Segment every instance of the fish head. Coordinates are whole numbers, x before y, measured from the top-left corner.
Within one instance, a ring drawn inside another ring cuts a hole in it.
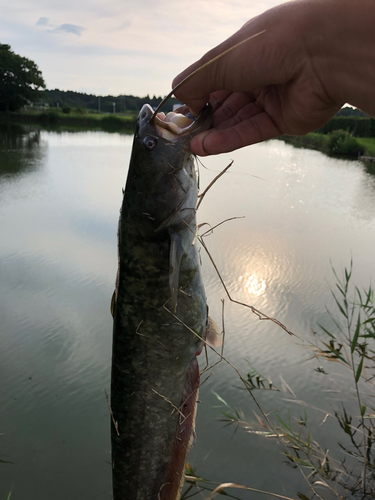
[[[166,113],[160,112],[155,115],[153,108],[148,104],[143,105],[140,111],[137,121],[137,125],[139,128],[139,134],[143,137],[149,133],[156,134],[160,137],[171,143],[184,142],[190,142],[193,136],[209,128],[212,122],[212,107],[208,102],[202,109],[198,116],[194,117],[186,105],[182,105],[172,112]]]
[[[190,149],[190,141],[194,136],[210,127],[212,120],[212,107],[208,104],[203,108],[197,119],[190,115],[188,106],[182,106],[175,111],[167,114],[161,113],[156,114],[150,105],[144,104],[139,114],[135,134],[126,190],[128,192],[133,187],[137,191],[131,199],[136,200],[138,214],[146,214],[154,231],[159,231],[166,228],[177,231],[191,222],[194,218],[197,199],[197,183],[194,159]]]

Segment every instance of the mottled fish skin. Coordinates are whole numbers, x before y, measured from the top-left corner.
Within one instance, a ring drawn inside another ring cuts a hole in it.
[[[207,308],[196,245],[193,244],[196,229],[195,210],[197,195],[195,167],[189,145],[192,135],[209,126],[211,110],[206,107],[196,122],[196,129],[172,143],[158,136],[152,119],[153,109],[146,104],[139,114],[119,224],[119,268],[113,308],[114,319],[111,395],[111,407],[113,420],[111,432],[112,440],[113,500],[175,500],[179,498],[189,444],[194,430],[194,420],[199,381],[199,371],[196,356],[201,347],[201,340],[180,322],[182,322],[201,337],[205,337],[207,318]],[[177,321],[166,309],[174,312],[181,321]]]

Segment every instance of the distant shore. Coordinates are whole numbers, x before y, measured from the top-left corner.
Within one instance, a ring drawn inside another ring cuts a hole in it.
[[[101,129],[107,131],[127,131],[130,133],[134,132],[137,119],[137,113],[133,112],[112,114],[85,112],[75,112],[65,113],[56,109],[48,109],[41,111],[28,110],[16,112],[0,113],[0,122],[4,123],[8,121],[20,123],[40,124],[44,127],[50,128],[54,128],[62,126],[92,129]]]
[[[301,147],[301,148],[317,150],[332,156],[331,152],[329,148],[329,142],[331,134],[328,133],[312,132],[302,136],[284,135],[280,137],[281,140],[296,147]],[[375,156],[375,137],[355,137],[355,140],[358,144],[358,154],[353,156],[353,155],[338,154],[333,156],[350,157],[354,159],[356,156],[363,155],[373,157]]]
[[[47,129],[68,129],[101,130],[111,132],[121,132],[134,133],[137,121],[138,111],[128,111],[124,113],[100,113],[89,110],[73,109],[68,113],[64,112],[62,108],[47,108],[43,110],[32,109],[15,112],[0,112],[0,123],[11,122],[25,124],[37,124]],[[325,130],[335,120],[339,123],[334,126],[342,126],[350,122],[350,118],[336,118],[317,132],[312,132],[302,136],[283,135],[279,139],[296,147],[317,150],[331,156],[337,156],[354,159],[360,155],[375,157],[375,137],[353,137],[349,132],[335,129],[329,132]],[[330,143],[331,136],[338,133],[346,133],[346,140],[355,141],[351,145],[354,150],[351,154],[341,148],[341,151],[332,154]],[[368,121],[361,118],[360,122]]]

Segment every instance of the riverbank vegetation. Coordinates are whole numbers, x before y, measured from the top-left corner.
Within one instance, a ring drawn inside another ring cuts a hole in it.
[[[48,129],[52,129],[58,127],[71,127],[91,129],[101,129],[107,131],[119,131],[123,130],[133,132],[136,124],[137,113],[133,112],[129,112],[113,114],[94,112],[88,112],[81,108],[73,109],[66,113],[66,108],[61,108],[38,110],[32,108],[30,109],[6,113],[0,113],[0,122],[12,122],[32,124],[39,124]]]
[[[310,485],[310,492],[299,492],[292,498],[272,492],[261,492],[275,498],[310,500],[315,498],[347,500],[375,498],[375,412],[374,401],[375,369],[375,305],[374,290],[371,285],[361,289],[352,283],[353,268],[352,261],[341,276],[333,269],[336,282],[332,293],[336,307],[336,311],[328,311],[331,321],[330,326],[320,325],[312,330],[315,338],[313,342],[305,344],[310,359],[318,361],[314,370],[322,376],[327,376],[327,391],[337,394],[330,410],[320,409],[306,401],[299,399],[282,378],[279,388],[251,366],[246,378],[246,388],[253,393],[259,391],[284,394],[297,410],[290,409],[287,416],[276,410],[267,414],[263,412],[259,404],[252,420],[246,418],[242,410],[232,406],[219,395],[215,394],[222,408],[220,420],[247,433],[279,441],[288,464],[305,478]],[[219,486],[199,477],[189,463],[187,470],[187,487],[181,499],[191,498],[196,490],[218,491],[227,488],[239,488],[258,491],[248,487],[232,483],[224,483]],[[314,425],[308,413],[318,415],[319,427],[325,426],[329,435],[335,426],[337,430],[337,447],[329,449],[314,438]],[[346,370],[349,374],[344,387],[340,382]]]
[[[335,117],[322,127],[314,132],[309,133],[303,136],[295,136],[285,135],[280,137],[283,141],[297,147],[301,147],[320,151],[328,155],[355,159],[359,156],[375,156],[375,120],[357,109],[349,107],[345,107],[340,110]]]
[[[153,107],[157,107],[163,97],[151,96],[147,95],[143,97],[122,94],[117,96],[108,95],[106,96],[97,96],[92,94],[88,94],[80,92],[68,91],[63,91],[58,89],[50,90],[46,89],[40,93],[40,105],[50,108],[62,108],[83,109],[89,112],[100,112],[114,114],[132,112],[137,114],[143,105],[147,103]],[[164,105],[163,110],[168,111],[172,111],[174,105],[179,103],[178,99],[172,98]]]
[[[320,151],[328,155],[355,159],[362,155],[371,156],[375,156],[375,138],[357,138],[347,131],[339,129],[326,134],[315,132],[309,133],[304,136],[295,136],[285,135],[281,137],[283,141],[296,147],[301,147]]]
[[[110,96],[101,96],[57,89],[47,90],[42,74],[37,65],[31,60],[14,53],[9,45],[0,43],[0,121],[16,121],[24,123],[36,123],[46,126],[74,126],[92,128],[100,127],[105,130],[123,129],[134,130],[137,113],[146,102],[155,108],[161,101],[162,97],[151,96],[140,97],[128,95]],[[174,104],[178,103],[177,99],[171,98],[164,107],[165,111],[171,111]]]
[[[138,112],[146,102],[155,108],[163,97],[150,96],[140,97],[130,95],[100,96],[80,92],[45,89],[45,83],[41,72],[35,62],[14,53],[9,45],[0,44],[0,121],[7,122],[36,123],[48,128],[62,127],[97,128],[109,131],[124,130],[134,131]],[[332,156],[355,158],[362,155],[375,157],[375,120],[356,108],[348,106],[341,109],[334,118],[318,130],[303,136],[281,136],[282,140],[295,146],[318,150]],[[170,98],[164,107],[165,112],[171,111],[178,102],[175,98]]]
[[[8,112],[17,110],[27,104],[35,102],[40,98],[39,90],[45,88],[45,83],[41,72],[36,64],[29,59],[14,53],[11,49],[10,45],[0,43],[0,111]]]
[[[298,147],[317,150],[331,156],[335,156],[353,158],[364,155],[363,156],[375,157],[375,137],[355,137],[348,132],[342,130],[339,130],[326,134],[315,132],[309,133],[304,136],[295,136],[283,135],[280,139],[289,144]]]
[[[283,135],[280,139],[296,147],[318,150],[330,156],[355,159],[361,156],[375,157],[375,127],[372,118],[354,114],[360,111],[352,108],[345,108],[340,111],[353,112],[352,116],[338,115],[319,130],[302,136]],[[62,106],[56,107],[42,106],[29,106],[17,111],[0,113],[0,121],[10,121],[22,123],[32,123],[39,124],[47,128],[52,128],[64,126],[94,129],[100,129],[108,131],[134,131],[139,110],[142,105],[147,102],[148,95],[144,98],[137,98],[133,99],[132,106],[140,105],[135,109],[125,109],[121,112],[109,113],[83,107],[72,107],[65,102]],[[161,98],[154,98],[157,105]],[[359,136],[358,133],[365,134]]]

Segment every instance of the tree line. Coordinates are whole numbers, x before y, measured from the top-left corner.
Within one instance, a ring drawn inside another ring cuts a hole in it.
[[[77,108],[84,110],[100,111],[105,113],[137,111],[146,103],[156,107],[163,97],[152,96],[138,97],[133,95],[105,96],[99,96],[71,91],[63,91],[58,89],[47,90],[42,74],[35,62],[25,57],[20,56],[12,51],[10,45],[0,43],[0,111],[17,111],[25,106],[35,104],[46,105],[53,107]],[[165,107],[167,111],[172,109],[173,105],[179,102],[173,98],[168,101]]]
[[[39,97],[39,90],[45,88],[45,83],[41,72],[36,64],[28,58],[17,55],[11,49],[10,45],[0,43],[0,111],[14,111],[31,102],[35,102]]]
[[[63,91],[58,89],[47,90],[42,74],[35,62],[14,53],[9,44],[0,44],[0,111],[17,111],[26,105],[39,104],[68,109],[73,108],[83,110],[100,111],[106,113],[113,113],[137,112],[146,102],[155,108],[163,97],[152,96],[138,97],[133,95],[101,96],[71,91]],[[375,137],[375,120],[359,110],[351,107],[345,107],[340,110],[335,117],[317,131],[326,134],[336,130],[344,130],[357,137]],[[171,98],[163,109],[167,111],[171,110],[174,104],[178,103],[177,99]]]
[[[163,98],[155,96],[151,97],[148,95],[144,97],[139,97],[131,95],[108,96],[100,96],[72,91],[64,91],[57,89],[53,90],[45,90],[40,93],[40,102],[47,104],[51,107],[62,107],[77,108],[83,110],[100,111],[104,113],[113,113],[113,111],[123,113],[129,111],[138,112],[143,105],[147,103],[154,107],[158,105]],[[175,98],[171,98],[163,109],[168,111],[172,110],[174,104],[179,102]]]
[[[336,130],[341,130],[345,131],[349,133],[355,137],[375,137],[375,119],[368,116],[359,116],[355,114],[351,115],[340,115],[339,113],[323,126],[316,131],[323,134],[331,133]],[[355,111],[359,111],[353,108],[351,108]]]

